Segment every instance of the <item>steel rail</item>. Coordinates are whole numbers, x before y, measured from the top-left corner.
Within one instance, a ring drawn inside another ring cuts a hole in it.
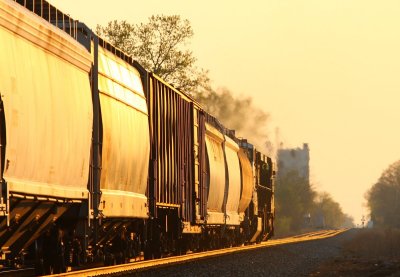
[[[197,253],[193,253],[180,256],[175,256],[152,260],[140,261],[126,264],[83,270],[61,274],[51,276],[88,276],[109,275],[119,273],[125,273],[141,271],[145,269],[184,263],[190,261],[225,255],[240,252],[286,244],[296,243],[329,238],[341,234],[349,229],[341,229],[339,230],[326,230],[308,233],[291,237],[270,240],[259,244],[249,245],[215,250]]]

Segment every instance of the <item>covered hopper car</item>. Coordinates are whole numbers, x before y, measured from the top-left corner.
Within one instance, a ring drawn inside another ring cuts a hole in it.
[[[43,0],[0,0],[0,175],[1,179],[0,202],[0,262],[3,268],[16,267],[33,262],[38,274],[62,272],[68,267],[99,261],[109,264],[123,263],[141,255],[148,259],[169,255],[259,242],[273,236],[274,208],[274,166],[272,161],[244,139],[237,138],[234,132],[226,128],[189,95],[176,89],[154,74],[146,70],[131,57],[96,35],[84,24],[71,18]]]

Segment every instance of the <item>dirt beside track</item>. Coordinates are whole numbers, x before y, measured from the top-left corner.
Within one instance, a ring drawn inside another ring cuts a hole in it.
[[[344,257],[342,258],[338,258],[322,265],[311,274],[309,275],[313,277],[320,276],[329,276],[356,277],[364,277],[371,276],[369,277],[388,276],[400,276],[400,260],[383,261],[379,259],[370,259],[350,257]]]
[[[354,237],[342,245],[341,255],[334,259],[320,265],[310,276],[339,276],[348,277],[353,276],[360,277],[368,276],[372,277],[385,276],[400,276],[400,230],[394,229],[359,229],[354,231]]]

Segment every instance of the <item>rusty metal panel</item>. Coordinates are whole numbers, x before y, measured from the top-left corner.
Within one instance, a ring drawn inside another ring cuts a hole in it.
[[[149,197],[154,198],[157,206],[176,207],[180,207],[181,218],[186,221],[193,221],[195,213],[194,196],[194,158],[193,154],[194,150],[193,107],[191,100],[177,90],[170,86],[154,75],[149,74],[149,82],[150,86],[149,95],[149,103],[151,134],[151,151],[149,191]],[[156,217],[156,208],[154,207],[153,213]]]
[[[243,149],[240,149],[238,153],[240,162],[241,170],[241,194],[238,211],[241,213],[245,212],[251,201],[254,187],[253,178],[252,167],[247,155]]]
[[[209,182],[208,189],[209,187],[208,197],[207,210],[213,212],[222,212],[223,204],[224,200],[225,184],[225,163],[224,152],[223,148],[224,136],[216,129],[210,125],[206,123],[206,145],[207,155],[209,166]]]
[[[204,221],[207,214],[207,193],[208,187],[206,175],[206,157],[205,134],[205,114],[196,107],[194,110],[195,115],[194,119],[195,125],[195,163],[195,167],[196,201],[196,220],[200,222]]]
[[[90,85],[88,73],[91,65],[91,57],[83,47],[63,32],[49,23],[25,11],[22,7],[10,1],[0,1],[0,39],[1,43],[0,60],[0,91],[4,103],[7,141],[4,178],[8,182],[10,191],[31,194],[70,198],[88,198],[87,187],[91,141],[92,121],[93,117]]]
[[[238,210],[240,197],[241,187],[241,183],[240,168],[239,159],[238,155],[239,147],[236,142],[229,137],[225,136],[225,152],[227,168],[228,176],[228,187],[226,205],[226,209],[227,217],[226,222],[230,225],[240,225]]]
[[[199,140],[199,168],[200,198],[200,214],[204,219],[207,214],[207,201],[208,187],[206,175],[206,152],[205,131],[206,133],[205,126],[205,116],[203,112],[202,112],[200,113],[199,114],[199,132],[198,136]]]
[[[116,216],[147,217],[147,198],[145,194],[147,185],[149,153],[150,149],[147,107],[139,72],[129,64],[103,48],[99,48],[99,86],[103,133],[102,152],[102,169],[100,183],[102,191],[102,200],[103,206],[99,207],[107,217]]]

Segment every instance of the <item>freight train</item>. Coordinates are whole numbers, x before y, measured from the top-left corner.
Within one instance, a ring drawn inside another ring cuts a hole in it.
[[[63,272],[66,268],[99,261],[108,264],[123,263],[140,256],[148,259],[263,241],[272,236],[274,229],[274,162],[245,140],[236,137],[234,131],[227,129],[188,94],[180,91],[145,69],[132,58],[97,35],[83,23],[75,20],[43,0],[0,0],[0,162],[1,192],[0,199],[0,261],[2,268],[17,267],[33,261],[38,274]]]

